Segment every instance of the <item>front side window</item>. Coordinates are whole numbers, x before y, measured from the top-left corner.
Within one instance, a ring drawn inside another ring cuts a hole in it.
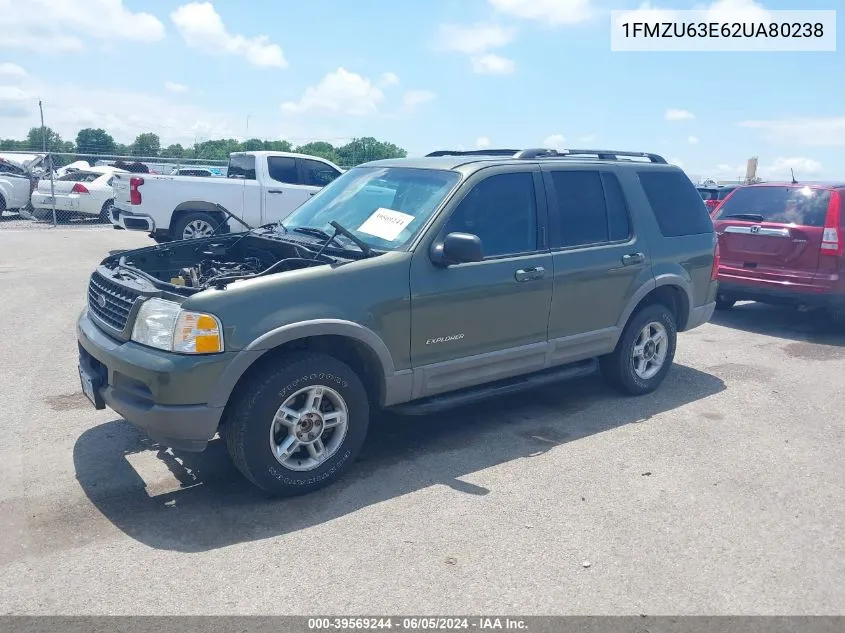
[[[484,257],[494,257],[533,252],[538,249],[538,230],[534,180],[531,171],[491,176],[475,185],[454,211],[446,226],[444,234],[455,232],[469,233],[478,236],[481,240]]]
[[[339,176],[340,172],[327,164],[320,161],[309,159],[301,159],[305,185],[323,187],[327,185]]]
[[[299,207],[283,222],[288,231],[297,228],[318,228],[331,234],[335,231],[330,222],[336,221],[372,247],[381,250],[396,250],[406,246],[459,182],[461,176],[454,171],[397,167],[356,167],[344,173]]]

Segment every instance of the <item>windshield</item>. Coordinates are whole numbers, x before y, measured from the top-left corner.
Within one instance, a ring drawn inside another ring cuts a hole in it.
[[[330,234],[335,231],[329,222],[336,221],[368,245],[381,250],[396,250],[406,245],[460,180],[460,174],[451,171],[397,167],[357,167],[343,174],[292,213],[283,223],[288,230],[307,227],[320,229]]]
[[[754,187],[740,188],[722,204],[715,219],[725,220],[737,215],[760,216],[761,221],[819,227],[823,227],[831,195],[829,190],[808,187],[784,186],[760,186]]]

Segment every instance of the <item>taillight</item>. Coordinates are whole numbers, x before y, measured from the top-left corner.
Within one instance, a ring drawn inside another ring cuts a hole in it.
[[[843,239],[841,225],[841,211],[842,203],[839,191],[833,191],[830,200],[825,222],[821,247],[821,254],[837,256],[843,256],[845,253],[845,243]]]
[[[89,190],[82,184],[80,183],[76,183],[73,187],[70,193],[85,194],[89,194]]]
[[[719,266],[720,264],[720,249],[719,244],[718,237],[717,235],[714,252],[713,264],[711,272],[711,281],[717,280]]]
[[[718,200],[714,200],[710,199],[712,200],[707,200],[706,199],[705,204],[711,211],[715,209],[718,205],[719,201]]]
[[[142,201],[141,193],[138,188],[144,184],[144,179],[140,177],[131,177],[130,180],[130,205],[140,205]]]

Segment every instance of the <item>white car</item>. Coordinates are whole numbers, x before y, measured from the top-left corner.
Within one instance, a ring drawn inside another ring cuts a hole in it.
[[[110,211],[114,204],[113,183],[114,174],[129,173],[113,167],[104,166],[84,168],[67,174],[53,180],[53,196],[49,179],[41,179],[31,197],[31,202],[36,218],[46,218],[52,214],[54,196],[56,212],[63,217],[74,216],[96,217],[105,222],[109,221]]]

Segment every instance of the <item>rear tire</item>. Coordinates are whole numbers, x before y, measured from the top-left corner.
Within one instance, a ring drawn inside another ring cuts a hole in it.
[[[723,311],[731,309],[736,303],[736,299],[723,295],[719,294],[716,298],[716,310]]]
[[[232,397],[221,433],[225,438],[229,453],[236,467],[253,484],[274,496],[292,496],[310,493],[335,481],[353,462],[365,440],[369,421],[369,401],[365,386],[350,367],[331,356],[313,353],[291,353],[278,364],[265,366]],[[318,406],[309,406],[318,398]]]
[[[665,305],[653,304],[644,307],[631,317],[625,327],[615,349],[612,353],[600,358],[601,371],[608,383],[617,390],[628,395],[642,395],[652,392],[661,384],[672,365],[676,348],[677,330],[673,313]]]
[[[173,240],[193,239],[197,238],[208,237],[218,227],[220,223],[218,219],[204,212],[188,212],[177,219],[172,228],[171,233]]]
[[[111,219],[110,214],[111,214],[111,210],[114,206],[114,200],[109,200],[104,203],[99,214],[99,221],[103,223],[111,223]]]

